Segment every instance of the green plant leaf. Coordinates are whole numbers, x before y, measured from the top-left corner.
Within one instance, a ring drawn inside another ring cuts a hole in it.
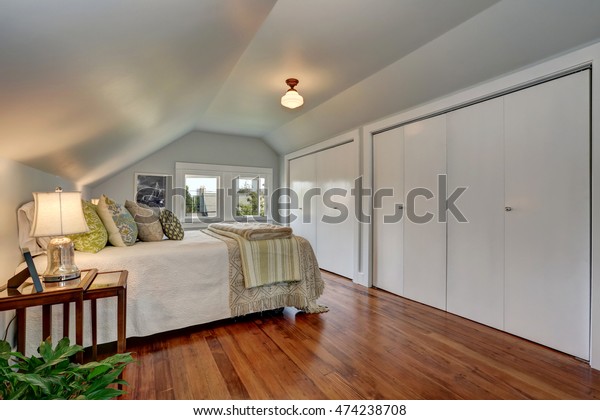
[[[40,372],[49,367],[64,363],[67,365],[70,364],[69,358],[74,355],[83,350],[82,346],[76,345],[71,346],[68,337],[65,337],[60,340],[58,344],[54,350],[48,350],[48,347],[44,346],[40,346],[40,350],[44,350],[44,354],[40,353],[43,358],[44,362],[35,368],[35,372]],[[44,343],[48,346],[50,346],[50,341],[49,339]],[[63,365],[62,369],[64,369]]]
[[[91,371],[87,378],[89,380],[91,380],[105,373],[113,368],[111,365],[107,364],[99,364],[98,366],[91,370]]]
[[[49,382],[48,378],[43,378],[42,376],[35,374],[26,374],[16,373],[15,378],[16,381],[26,384],[34,390],[38,387],[42,393],[50,393],[51,387],[49,386]]]
[[[121,395],[125,392],[114,387],[118,384],[127,385],[127,383],[119,378],[127,364],[135,361],[129,353],[113,355],[100,362],[93,362],[83,365],[71,362],[70,357],[82,350],[81,346],[72,345],[66,337],[59,342],[54,350],[49,339],[41,343],[38,349],[40,357],[34,356],[26,357],[19,353],[10,352],[10,345],[0,339],[0,399],[109,399]]]
[[[8,342],[4,341],[0,341],[0,358],[5,358],[6,353],[7,354],[10,354],[12,349]]]
[[[119,376],[121,372],[118,370],[108,372],[101,376],[97,376],[95,380],[84,393],[87,395],[88,394],[107,387],[117,381]]]
[[[102,362],[106,363],[113,364],[113,365],[121,363],[128,364],[134,361],[133,357],[132,357],[131,353],[119,353],[106,357]]]
[[[45,360],[46,360],[47,356],[48,355],[52,353],[51,343],[51,338],[47,338],[47,339],[41,342],[40,345],[37,350],[39,355]]]
[[[9,400],[15,400],[28,399],[25,396],[29,390],[28,386],[24,385],[20,385],[22,386],[15,388],[12,392],[8,394],[6,399]]]
[[[89,393],[82,397],[82,399],[93,400],[105,400],[115,398],[125,393],[125,391],[114,388],[103,388]]]

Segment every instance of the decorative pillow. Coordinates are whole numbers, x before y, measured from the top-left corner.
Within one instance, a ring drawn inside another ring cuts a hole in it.
[[[160,214],[160,220],[163,230],[165,234],[169,239],[176,240],[182,240],[184,237],[184,231],[182,226],[180,222],[174,214],[169,210],[163,209]]]
[[[83,252],[96,253],[103,249],[106,245],[108,240],[108,232],[98,214],[95,205],[87,201],[82,200],[82,205],[85,219],[89,229],[88,232],[69,236],[73,241],[75,249]]]
[[[138,232],[137,225],[133,217],[125,207],[102,194],[99,200],[97,207],[98,214],[107,230],[109,242],[114,246],[130,246],[136,243]]]
[[[155,207],[153,208],[143,204],[139,204],[129,200],[126,200],[125,207],[132,215],[137,225],[138,231],[138,238],[142,241],[161,241],[164,236],[162,225],[159,219],[160,209]]]

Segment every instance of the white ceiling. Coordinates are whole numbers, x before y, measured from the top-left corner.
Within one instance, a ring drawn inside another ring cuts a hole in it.
[[[282,155],[360,125],[497,76],[600,38],[600,0],[157,0],[0,0],[0,155],[83,184],[92,184],[139,160],[194,129],[260,137]],[[305,97],[305,105],[292,111],[278,105],[288,77],[299,78],[298,91]]]

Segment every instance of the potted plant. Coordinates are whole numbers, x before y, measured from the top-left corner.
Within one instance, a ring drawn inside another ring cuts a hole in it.
[[[0,400],[31,399],[41,400],[52,399],[89,399],[104,400],[114,398],[125,393],[123,389],[118,389],[117,385],[127,385],[127,382],[120,379],[120,375],[126,366],[134,360],[130,353],[117,354],[108,357],[101,361],[84,364],[75,363],[71,361],[72,356],[83,350],[82,346],[71,345],[67,336],[59,341],[54,349],[49,338],[42,342],[38,349],[39,356],[27,357],[18,352],[13,352],[8,342],[0,340]]]

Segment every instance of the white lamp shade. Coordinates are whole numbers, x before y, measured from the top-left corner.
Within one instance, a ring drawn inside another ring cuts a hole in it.
[[[48,193],[34,192],[35,212],[30,234],[33,237],[60,236],[86,232],[89,230],[84,216],[82,205],[80,192],[52,192]]]
[[[286,93],[281,99],[281,105],[285,106],[285,107],[293,109],[303,105],[304,101],[302,96],[298,94],[297,90],[293,90],[289,89]]]

